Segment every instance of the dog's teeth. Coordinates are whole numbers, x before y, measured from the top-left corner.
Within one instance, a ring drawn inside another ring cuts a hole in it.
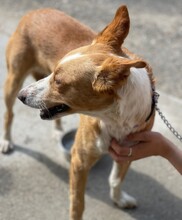
[[[59,106],[61,107],[56,107],[56,111],[59,112],[61,112],[63,108],[63,105]]]

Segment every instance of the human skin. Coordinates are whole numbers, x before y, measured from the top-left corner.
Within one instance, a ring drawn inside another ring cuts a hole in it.
[[[182,150],[181,150],[165,137],[161,134],[157,132],[148,131],[146,132],[142,132],[129,135],[126,139],[124,143],[125,144],[118,144],[116,140],[112,140],[109,150],[109,152],[112,158],[117,162],[121,164],[128,161],[133,161],[152,156],[160,156],[168,160],[176,169],[182,176]],[[133,142],[137,143],[129,147],[133,148],[132,149],[132,155],[128,157],[130,150],[128,146],[127,147],[127,142]]]

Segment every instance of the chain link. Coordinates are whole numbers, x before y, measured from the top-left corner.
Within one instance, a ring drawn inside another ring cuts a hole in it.
[[[154,93],[154,98],[155,108],[161,118],[166,125],[169,129],[174,135],[178,140],[182,142],[182,137],[174,128],[169,122],[158,107],[158,105],[157,107],[159,95],[155,90]]]

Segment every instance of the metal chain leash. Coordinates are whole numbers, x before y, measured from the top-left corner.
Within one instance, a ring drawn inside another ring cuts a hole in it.
[[[174,135],[178,140],[182,142],[182,137],[174,128],[169,122],[158,107],[157,105],[158,103],[158,99],[160,95],[155,91],[153,91],[154,93],[154,98],[155,108],[161,118],[166,125],[169,129]]]

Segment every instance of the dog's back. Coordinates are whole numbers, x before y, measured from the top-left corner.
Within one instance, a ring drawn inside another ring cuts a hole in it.
[[[2,138],[0,141],[0,152],[6,153],[13,148],[11,137],[11,128],[13,117],[13,107],[16,96],[28,74],[32,74],[35,79],[39,80],[52,72],[56,63],[60,59],[71,50],[91,43],[95,35],[93,31],[73,18],[60,11],[53,9],[40,9],[27,13],[21,20],[16,30],[11,36],[6,49],[6,56],[8,73],[5,84],[4,90],[6,109],[4,125],[4,130]],[[55,127],[60,128],[60,123],[57,122]]]
[[[12,36],[7,47],[7,59],[8,63],[13,61],[18,63],[19,58],[16,62],[13,56],[18,54],[22,59],[25,63],[30,62],[32,66],[38,67],[42,67],[45,72],[51,73],[57,61],[70,51],[78,47],[91,43],[95,35],[93,31],[87,27],[81,24],[73,18],[60,11],[53,9],[42,9],[34,11],[30,12],[22,18],[15,32]]]

